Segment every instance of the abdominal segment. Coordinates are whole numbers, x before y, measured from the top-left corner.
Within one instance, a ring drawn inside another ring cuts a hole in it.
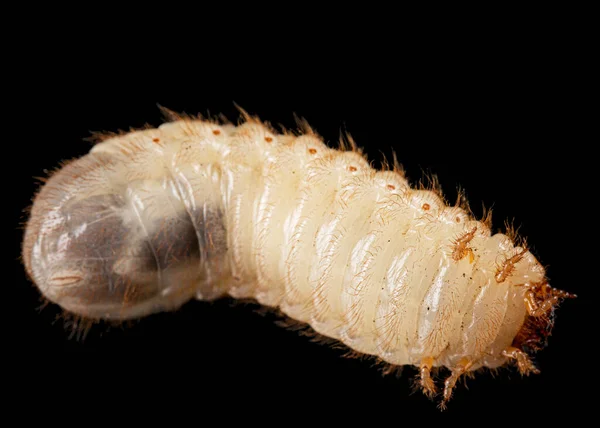
[[[211,290],[208,273],[215,261],[226,255],[226,236],[221,207],[205,204],[189,209],[177,202],[178,194],[166,194],[163,187],[131,182],[118,193],[83,195],[63,192],[62,196],[41,220],[33,222],[27,232],[24,249],[31,248],[29,257],[25,259],[28,270],[46,297],[72,312],[92,318],[127,319],[161,311],[174,309],[194,297],[203,290]],[[36,199],[47,197],[63,187],[61,183],[66,174],[62,171],[52,177],[47,187],[41,191]],[[152,193],[143,192],[149,188],[160,189]],[[33,215],[38,215],[35,205]]]

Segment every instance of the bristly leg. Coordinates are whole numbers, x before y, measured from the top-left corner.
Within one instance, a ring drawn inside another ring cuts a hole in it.
[[[470,231],[465,233],[454,241],[452,257],[455,261],[459,261],[463,258],[468,255],[469,257],[469,261],[471,264],[474,260],[473,250],[468,246],[469,242],[473,239],[477,230],[477,227],[475,227]]]
[[[560,302],[562,300],[568,298],[576,298],[576,295],[550,287],[547,282],[533,283],[525,293],[525,303],[529,315],[533,317],[539,317],[544,315]]]
[[[420,377],[419,382],[423,392],[427,397],[431,399],[436,393],[436,387],[434,382],[431,376],[431,371],[434,361],[433,357],[427,357],[422,360],[420,366]]]
[[[443,400],[440,402],[439,406],[441,410],[446,410],[446,405],[450,398],[451,398],[453,389],[461,375],[467,372],[472,365],[473,365],[473,361],[466,358],[462,358],[455,368],[453,368],[450,376],[445,380],[443,396]]]
[[[502,264],[498,266],[495,277],[497,283],[501,283],[503,282],[512,275],[515,269],[515,265],[524,257],[528,250],[525,248],[523,248],[511,257],[505,260]]]
[[[521,375],[538,374],[541,372],[535,366],[528,355],[520,349],[513,347],[509,347],[501,353],[506,357],[516,361],[519,371]]]

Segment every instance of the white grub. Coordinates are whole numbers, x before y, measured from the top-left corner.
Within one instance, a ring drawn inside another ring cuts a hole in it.
[[[461,375],[481,367],[495,368],[513,362],[523,374],[536,371],[521,344],[535,343],[536,325],[547,323],[546,313],[569,294],[548,287],[543,268],[526,248],[516,247],[506,235],[491,235],[488,227],[458,207],[449,207],[433,190],[413,189],[397,170],[375,171],[358,151],[329,149],[311,130],[302,135],[279,134],[251,117],[238,127],[183,117],[156,128],[114,136],[96,145],[90,153],[55,173],[36,196],[22,249],[26,268],[44,296],[66,310],[88,318],[128,319],[176,308],[192,298],[210,300],[225,296],[255,299],[265,306],[280,308],[289,318],[309,324],[318,334],[339,340],[360,353],[377,356],[390,364],[419,366],[420,386],[431,397],[437,392],[430,373],[433,367],[447,367],[451,372],[444,385],[442,405],[450,398],[454,384]]]

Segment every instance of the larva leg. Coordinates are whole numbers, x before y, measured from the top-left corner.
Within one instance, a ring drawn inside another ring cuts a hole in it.
[[[533,317],[539,317],[543,315],[551,309],[559,300],[558,296],[554,296],[548,299],[543,301],[540,305],[536,299],[535,291],[529,290],[525,293],[525,302],[528,314]]]
[[[518,253],[504,261],[497,269],[495,277],[497,283],[502,283],[513,274],[515,270],[515,265],[521,261],[527,252],[525,249],[521,249]]]
[[[455,261],[459,261],[463,258],[468,255],[469,257],[469,261],[471,264],[474,260],[474,254],[472,249],[468,245],[474,237],[478,227],[474,227],[472,230],[464,234],[455,241],[453,249],[452,256]]]
[[[525,304],[529,315],[533,317],[539,317],[544,315],[562,299],[569,298],[575,298],[576,295],[552,288],[546,283],[542,284],[537,284],[525,292]]]
[[[528,375],[532,373],[535,374],[539,374],[539,370],[535,367],[533,363],[527,354],[521,350],[517,348],[513,347],[509,347],[501,353],[502,355],[511,359],[516,360],[519,371],[522,375]]]
[[[461,375],[462,375],[473,365],[473,361],[466,358],[462,358],[455,368],[453,368],[451,374],[445,381],[443,397],[440,407],[442,410],[445,409],[447,403],[451,397],[453,389]]]
[[[420,366],[420,385],[425,395],[431,398],[436,394],[436,389],[435,384],[431,376],[431,369],[435,360],[431,357],[427,357],[422,360]]]

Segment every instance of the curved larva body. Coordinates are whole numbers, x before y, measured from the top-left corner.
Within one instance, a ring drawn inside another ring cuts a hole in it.
[[[316,332],[341,341],[356,351],[377,356],[393,365],[419,365],[423,389],[430,394],[435,389],[428,372],[434,366],[446,366],[454,372],[446,382],[445,401],[460,374],[481,367],[498,367],[515,358],[524,373],[534,369],[518,345],[536,341],[535,327],[548,322],[545,314],[565,295],[546,286],[544,269],[525,248],[515,247],[507,235],[492,235],[483,223],[473,220],[460,208],[447,206],[433,191],[411,189],[402,175],[391,171],[374,171],[360,154],[329,149],[315,135],[278,135],[254,120],[237,127],[195,120],[180,120],[151,129],[114,137],[96,145],[88,155],[67,165],[51,178],[36,197],[25,238],[23,256],[28,271],[44,295],[67,310],[91,318],[126,319],[175,308],[192,298],[208,300],[228,295],[238,298],[254,298],[265,306],[278,307],[291,318],[311,325]]]

